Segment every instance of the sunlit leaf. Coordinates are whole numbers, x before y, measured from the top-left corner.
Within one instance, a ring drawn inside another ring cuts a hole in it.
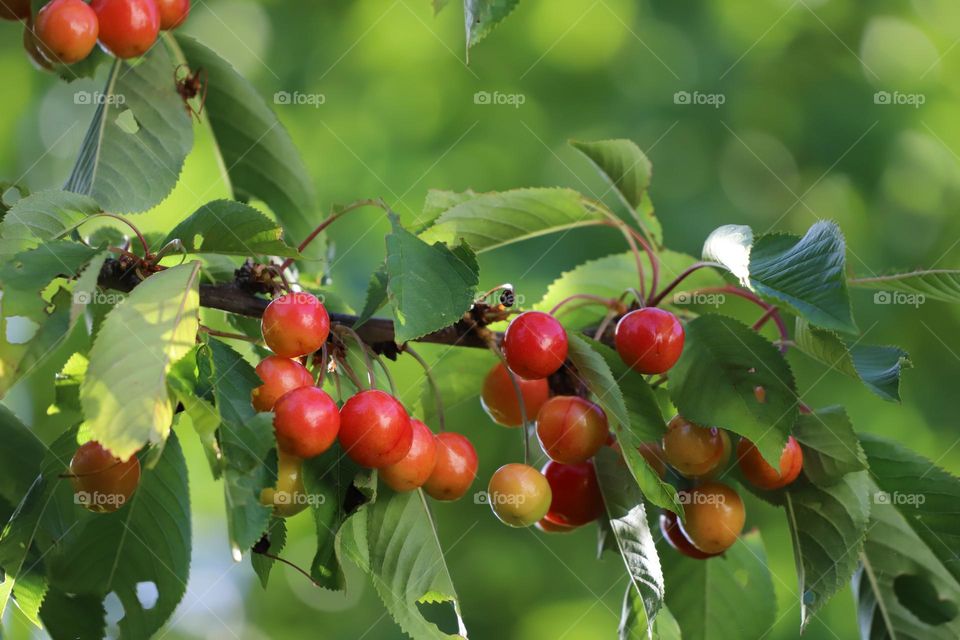
[[[204,205],[169,232],[162,245],[179,238],[188,253],[208,253],[254,257],[260,255],[284,257],[296,257],[300,254],[282,240],[283,230],[266,216],[249,205],[229,200],[215,200]]]

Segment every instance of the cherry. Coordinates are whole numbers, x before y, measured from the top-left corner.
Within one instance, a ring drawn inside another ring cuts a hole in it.
[[[411,419],[411,425],[413,433],[412,445],[405,457],[398,462],[381,469],[379,473],[380,477],[389,487],[398,492],[411,491],[422,486],[429,478],[432,473],[436,463],[438,446],[435,435],[421,420]]]
[[[552,316],[546,313],[534,311],[529,311],[520,314],[510,322],[503,339],[503,351],[508,365],[512,371],[522,378],[531,379],[545,378],[558,370],[563,364],[567,356],[568,342],[566,332],[560,323]]]
[[[91,511],[102,513],[118,511],[130,498],[139,484],[140,476],[140,462],[135,455],[124,461],[117,458],[108,450],[95,441],[89,441],[78,448],[70,463],[70,479],[75,491],[76,502]]]
[[[260,498],[261,504],[273,507],[273,515],[280,517],[287,518],[303,511],[308,505],[302,474],[302,459],[285,453],[278,449],[278,457],[277,480],[275,487],[266,488],[261,491]]]
[[[97,16],[90,6],[80,0],[53,0],[39,11],[36,18],[35,29],[36,36],[42,45],[42,53],[48,58],[57,63],[70,64],[80,61],[88,56],[96,43],[99,31]]]
[[[484,409],[493,421],[501,425],[511,427],[519,427],[523,423],[518,399],[507,368],[501,363],[497,363],[487,374],[482,387],[481,402]],[[535,420],[540,408],[549,397],[549,386],[546,379],[528,380],[517,376],[517,382],[522,395],[528,420]]]
[[[668,429],[663,438],[662,445],[666,461],[682,475],[688,477],[704,477],[721,467],[724,462],[724,457],[729,450],[729,438],[724,442],[725,432],[715,427],[706,428],[695,424],[678,415],[668,423]]]
[[[661,479],[665,477],[666,473],[666,465],[664,452],[660,444],[656,442],[646,442],[637,446],[638,451],[655,471]]]
[[[0,3],[0,18],[7,20],[24,20],[29,18],[31,14],[31,0],[2,0]]]
[[[22,43],[25,50],[33,65],[39,70],[53,70],[52,64],[43,52],[43,45],[39,40],[32,25],[28,22],[24,27]]]
[[[323,304],[315,297],[308,293],[297,292],[283,295],[273,300],[264,311],[261,324],[262,333],[267,346],[277,355],[290,358],[307,355],[321,348],[329,335],[330,323],[328,314]]]
[[[127,59],[143,55],[153,46],[157,39],[160,27],[160,13],[154,0],[92,0],[91,6],[99,20],[100,27],[99,42],[104,49],[118,58]]]
[[[312,374],[301,364],[294,360],[277,356],[269,356],[260,362],[255,369],[264,384],[252,390],[251,395],[252,403],[255,409],[260,412],[271,411],[278,399],[288,392],[301,387],[313,386],[314,382]]]
[[[604,505],[593,464],[589,461],[576,464],[565,464],[548,461],[541,470],[552,490],[552,498],[549,509],[544,519],[555,524],[571,527],[581,526],[599,518],[603,514]]]
[[[720,554],[713,554],[705,553],[696,548],[693,544],[686,536],[679,524],[678,517],[676,513],[669,511],[664,511],[660,516],[659,522],[661,531],[663,536],[672,547],[684,555],[696,559],[706,559]]]
[[[652,307],[633,310],[621,318],[617,325],[615,333],[615,346],[623,361],[638,372],[645,374],[657,374],[666,372],[676,363],[681,354],[684,342],[684,330],[682,324],[672,313]]]
[[[190,11],[190,0],[155,0],[160,16],[160,30],[172,30],[179,26],[186,20]]]
[[[766,462],[754,444],[745,438],[741,438],[738,444],[738,463],[741,470],[746,479],[758,488],[768,490],[779,489],[792,483],[800,474],[803,464],[803,455],[799,444],[793,436],[789,436],[787,443],[781,455],[779,471]]]
[[[577,529],[577,527],[569,526],[555,523],[544,517],[534,525],[537,529],[545,533],[570,533]]]
[[[365,467],[380,468],[392,465],[403,459],[411,449],[413,438],[413,431],[409,415],[399,401],[389,394],[379,390],[372,389],[359,392],[348,400],[340,410],[340,427],[339,440],[346,454],[358,464]]]
[[[687,492],[681,492],[680,497],[684,507],[686,521],[679,524],[685,536],[699,550],[708,554],[716,554],[721,553],[734,544],[742,529],[745,521],[745,514],[743,502],[737,493],[727,485],[716,482],[707,482]]]
[[[279,449],[288,454],[303,458],[311,458],[321,454],[330,448],[337,436],[341,421],[337,406],[333,399],[321,389],[313,386],[304,386],[286,393],[275,404],[273,422]]]
[[[607,441],[609,429],[606,415],[599,406],[578,396],[556,396],[544,403],[537,417],[537,435],[544,450],[550,458],[558,462],[570,464],[583,462],[593,456]]]
[[[466,437],[456,433],[444,432],[436,435],[437,441],[437,457],[434,469],[427,481],[423,486],[426,493],[435,499],[447,501],[457,500],[465,494],[475,479],[478,466],[478,459],[475,449]]]
[[[552,495],[551,487],[545,476],[531,466],[518,463],[509,463],[499,468],[491,477],[488,487],[489,502],[494,513],[503,523],[513,527],[529,527],[545,517],[551,505]]]

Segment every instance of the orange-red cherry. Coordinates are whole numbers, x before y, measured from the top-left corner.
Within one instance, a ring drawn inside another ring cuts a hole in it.
[[[450,501],[459,499],[468,491],[476,476],[478,465],[478,458],[474,447],[466,437],[458,433],[444,432],[436,435],[437,441],[437,457],[434,469],[423,487],[427,494],[437,500]]]
[[[31,0],[2,0],[0,3],[0,18],[7,20],[25,20],[29,18],[31,14]]]
[[[657,374],[666,372],[676,363],[682,352],[684,341],[684,329],[677,317],[671,313],[655,307],[649,307],[632,311],[621,318],[617,325],[615,333],[615,346],[623,361],[638,372],[645,374]]]
[[[102,47],[114,56],[124,59],[137,57],[146,53],[156,42],[160,28],[160,15],[155,0],[92,0],[91,5],[99,20],[100,30],[98,39]]]
[[[275,299],[269,304],[264,312],[261,323],[262,334],[267,345],[276,355],[291,358],[307,355],[321,348],[329,336],[330,324],[329,316],[324,306],[316,297],[308,293],[297,292],[283,295]]]
[[[686,536],[680,527],[677,514],[670,511],[664,511],[660,516],[659,522],[661,531],[663,536],[671,546],[682,554],[695,559],[706,559],[720,554],[709,554],[699,550],[693,544]]]
[[[312,374],[299,362],[291,359],[278,356],[269,356],[260,362],[256,368],[256,372],[262,381],[262,385],[252,390],[251,395],[252,403],[255,409],[260,412],[271,411],[279,398],[290,391],[302,387],[313,386],[314,382]]]
[[[22,42],[25,51],[34,67],[39,70],[46,71],[52,70],[53,66],[47,56],[43,51],[44,47],[37,36],[33,25],[28,21],[24,26]]]
[[[411,419],[411,425],[413,434],[411,447],[405,457],[398,462],[383,468],[379,472],[379,476],[390,487],[397,492],[411,491],[422,486],[428,479],[432,473],[436,463],[438,447],[436,437],[426,424],[416,419]]]
[[[606,414],[598,405],[578,396],[556,396],[545,402],[537,416],[537,434],[542,447],[552,460],[569,464],[583,462],[593,456],[607,441],[609,430]]]
[[[552,498],[549,510],[545,517],[546,521],[569,527],[581,526],[599,518],[603,514],[604,505],[593,464],[589,461],[576,464],[565,464],[549,461],[541,469],[551,488]]]
[[[680,501],[684,504],[685,520],[680,526],[687,539],[699,550],[708,554],[716,554],[721,553],[734,544],[742,530],[745,520],[745,512],[743,502],[737,493],[727,485],[716,482],[707,482],[687,492],[680,492]]]
[[[528,465],[517,463],[509,463],[499,468],[491,477],[488,487],[488,495],[490,506],[494,513],[503,523],[513,527],[529,527],[544,518],[551,506],[552,492],[550,484],[541,472]]]
[[[41,44],[41,53],[52,62],[60,64],[71,64],[84,59],[89,55],[97,41],[99,30],[98,19],[92,8],[81,0],[53,0],[38,12],[34,27],[36,36]]]
[[[668,424],[668,428],[662,439],[662,446],[666,462],[683,476],[694,478],[707,476],[719,468],[729,456],[729,439],[721,429],[714,427],[703,427],[677,415]]]
[[[800,474],[803,464],[803,455],[800,445],[793,436],[789,436],[787,443],[781,455],[779,471],[766,462],[754,444],[745,438],[741,438],[738,444],[738,464],[745,478],[752,484],[760,489],[769,490],[779,489],[792,483]]]
[[[575,531],[578,527],[562,525],[550,521],[546,516],[535,524],[535,528],[545,533],[569,533]]]
[[[501,363],[497,363],[488,373],[483,383],[481,401],[483,408],[494,422],[507,427],[519,427],[523,422],[518,399],[507,368]],[[529,380],[518,376],[516,378],[524,403],[528,421],[535,420],[540,409],[549,397],[549,386],[546,379]]]
[[[397,463],[407,455],[413,443],[413,431],[409,415],[401,403],[388,393],[378,390],[372,389],[360,392],[348,399],[340,411],[340,428],[339,439],[344,452],[359,465],[372,468],[383,468]]]
[[[117,458],[108,450],[95,441],[89,441],[78,448],[70,463],[70,479],[75,491],[75,501],[89,510],[100,513],[114,512],[124,506],[135,492],[140,480],[140,463],[135,454],[125,461]]]
[[[331,447],[336,438],[340,427],[340,417],[337,406],[333,399],[321,389],[313,386],[305,386],[293,390],[283,395],[274,406],[274,425],[278,446],[283,452],[301,458],[311,458],[321,454]]]
[[[190,10],[190,0],[155,0],[160,16],[160,30],[172,30],[179,26],[185,21],[189,14]]]
[[[566,358],[568,349],[568,339],[565,329],[554,317],[546,313],[535,311],[529,311],[520,314],[510,322],[503,339],[503,351],[509,367],[518,376],[529,379],[545,378],[556,372],[563,364]]]

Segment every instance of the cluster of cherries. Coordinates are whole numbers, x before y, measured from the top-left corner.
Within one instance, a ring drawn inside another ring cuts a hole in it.
[[[478,460],[474,447],[464,435],[448,432],[434,433],[423,422],[411,418],[401,403],[392,395],[377,389],[360,390],[339,408],[331,396],[315,385],[313,376],[300,360],[321,348],[327,340],[330,329],[329,315],[321,302],[311,294],[298,292],[280,296],[270,303],[264,313],[261,327],[264,340],[273,353],[258,364],[256,370],[263,384],[252,391],[252,404],[257,411],[273,411],[278,453],[278,479],[276,487],[264,490],[260,497],[262,504],[273,506],[277,515],[285,517],[301,512],[308,504],[302,478],[302,461],[323,454],[338,440],[344,453],[358,465],[379,470],[379,477],[397,492],[411,491],[421,487],[432,497],[439,500],[456,500],[466,493],[476,476]]]
[[[5,0],[0,5],[0,18],[25,21],[23,41],[26,51],[39,66],[48,69],[55,65],[76,63],[86,58],[97,42],[110,54],[123,59],[138,57],[147,52],[157,40],[160,31],[174,29],[185,21],[190,11],[190,0],[92,0],[89,4],[83,0],[52,0],[43,6],[34,17],[31,12],[31,0]]]
[[[566,359],[568,342],[564,328],[553,316],[540,312],[524,312],[511,322],[504,337],[503,348],[507,368],[498,363],[486,376],[480,400],[493,421],[510,428],[523,426],[523,411],[536,418],[537,439],[550,459],[540,471],[523,464],[507,464],[493,475],[488,491],[491,508],[502,521],[513,526],[535,525],[545,532],[568,532],[601,517],[604,505],[591,459],[603,445],[619,446],[609,430],[606,414],[598,405],[580,396],[551,396],[547,378],[559,370]],[[662,479],[666,477],[668,465],[693,486],[680,492],[686,521],[681,523],[676,513],[665,511],[661,517],[661,530],[670,544],[687,556],[703,559],[722,553],[737,540],[746,519],[742,500],[731,487],[716,481],[728,468],[732,451],[730,436],[722,429],[697,425],[678,415],[671,420],[661,442],[642,443],[637,449]],[[681,358],[685,330],[674,314],[657,308],[641,308],[625,314],[616,326],[614,341],[619,355],[628,366],[642,374],[664,374]],[[752,442],[742,438],[738,444],[738,464],[744,477],[759,489],[774,490],[795,481],[802,468],[802,451],[794,438],[790,437],[781,457],[779,471],[766,462]]]

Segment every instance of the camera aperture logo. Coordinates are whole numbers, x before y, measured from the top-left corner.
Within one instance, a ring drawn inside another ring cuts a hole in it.
[[[317,108],[325,104],[326,100],[325,94],[319,93],[306,93],[298,91],[289,92],[287,91],[277,91],[274,95],[274,104],[279,105],[306,106]]]
[[[517,109],[526,102],[526,98],[525,94],[519,93],[504,93],[497,91],[492,92],[484,91],[479,91],[474,94],[473,98],[474,104],[481,105],[501,105],[512,106]]]

